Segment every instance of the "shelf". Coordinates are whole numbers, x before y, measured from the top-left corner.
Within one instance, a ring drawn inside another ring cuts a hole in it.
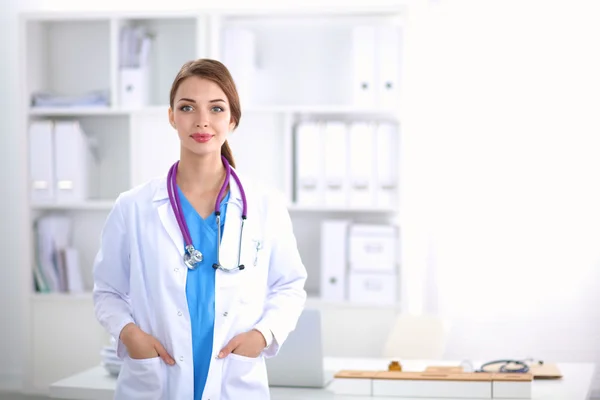
[[[329,206],[312,206],[294,205],[288,205],[288,210],[291,212],[337,212],[341,213],[354,212],[377,213],[395,213],[397,210],[386,208],[380,208],[372,206],[368,207],[347,207],[341,206],[337,207]]]
[[[266,105],[264,106],[250,106],[242,107],[242,113],[253,113],[260,114],[268,113],[291,114],[334,115],[358,115],[395,116],[399,110],[391,109],[382,109],[351,106],[321,105],[302,105],[272,106]],[[95,116],[128,115],[138,113],[164,113],[165,115],[170,105],[166,104],[164,105],[152,105],[141,108],[86,107],[35,107],[29,109],[29,116]]]
[[[109,210],[114,206],[114,201],[106,200],[101,200],[97,201],[90,201],[78,203],[58,204],[32,204],[31,207],[38,210],[83,210],[81,211],[90,210]]]
[[[29,116],[95,116],[126,115],[131,111],[113,108],[103,107],[33,107],[29,109]]]
[[[395,309],[400,309],[400,303],[392,304],[382,304],[360,303],[348,301],[341,301],[325,300],[315,295],[308,295],[306,303],[306,308],[317,308],[315,309],[332,308],[354,309],[358,308]]]
[[[91,292],[73,293],[67,293],[57,292],[43,293],[37,292],[32,294],[31,296],[33,300],[38,302],[43,301],[52,301],[56,302],[63,301],[61,302],[73,301],[92,300],[92,292]]]
[[[361,114],[385,116],[393,116],[399,111],[395,109],[369,108],[346,105],[287,105],[279,106],[275,105],[271,106],[256,106],[252,105],[241,108],[243,112],[254,113],[277,113],[300,114],[316,114],[320,115],[343,114],[355,115],[356,114]]]

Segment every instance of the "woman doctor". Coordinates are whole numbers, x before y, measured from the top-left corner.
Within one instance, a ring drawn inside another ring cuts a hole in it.
[[[94,299],[96,315],[100,323],[117,341],[117,353],[124,361],[117,380],[116,399],[197,399],[209,400],[269,399],[265,357],[275,356],[289,334],[295,327],[306,300],[305,288],[306,272],[298,252],[290,220],[283,197],[237,174],[226,136],[238,126],[241,115],[238,95],[232,78],[224,65],[215,60],[201,59],[184,64],[173,82],[170,97],[169,121],[177,131],[181,143],[180,158],[165,175],[121,194],[106,221],[94,267]]]

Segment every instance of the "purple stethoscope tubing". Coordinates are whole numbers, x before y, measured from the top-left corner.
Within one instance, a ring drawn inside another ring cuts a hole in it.
[[[214,269],[220,269],[227,272],[232,272],[236,270],[242,270],[246,267],[240,263],[242,238],[244,227],[244,223],[247,217],[247,202],[245,192],[239,178],[225,157],[221,156],[222,161],[226,171],[226,176],[216,200],[215,207],[216,220],[218,232],[217,243],[217,261],[213,266]],[[237,267],[233,268],[226,268],[221,265],[220,260],[221,230],[221,216],[220,205],[232,175],[240,190],[242,198],[242,209],[240,233],[238,244],[238,258]],[[170,203],[183,236],[185,244],[185,248],[184,261],[189,269],[195,269],[197,264],[203,260],[202,254],[194,248],[189,230],[184,218],[178,191],[176,189],[176,179],[179,161],[173,164],[169,170],[167,178],[167,184]]]

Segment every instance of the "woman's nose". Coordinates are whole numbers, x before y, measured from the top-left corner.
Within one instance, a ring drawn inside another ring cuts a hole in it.
[[[200,112],[198,116],[198,118],[196,122],[196,126],[205,128],[209,126],[209,117],[208,113],[202,112]]]

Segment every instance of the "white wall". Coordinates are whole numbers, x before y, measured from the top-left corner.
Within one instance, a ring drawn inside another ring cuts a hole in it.
[[[18,221],[22,220],[24,200],[23,196],[24,188],[21,177],[13,166],[19,162],[19,154],[15,149],[19,147],[16,112],[17,108],[15,102],[18,89],[16,79],[16,65],[17,45],[16,41],[17,25],[16,15],[18,5],[14,2],[3,1],[0,13],[0,120],[4,126],[0,138],[0,177],[2,184],[0,203],[0,252],[3,256],[0,265],[0,352],[3,356],[0,362],[0,386],[14,387],[18,386],[23,363],[20,350],[22,335],[22,308],[19,300],[21,296],[21,287],[19,255],[12,250],[18,247],[19,238],[25,231],[25,227],[19,226]]]
[[[454,357],[536,356],[541,358],[600,362],[599,325],[600,279],[598,275],[600,227],[599,147],[600,73],[600,30],[598,6],[592,1],[563,0],[559,1],[507,0],[502,2],[423,0],[419,5],[405,59],[407,70],[404,135],[405,163],[404,182],[406,228],[415,240],[409,252],[409,303],[412,310],[437,309],[457,318],[448,353]],[[18,374],[23,365],[20,349],[22,311],[13,299],[20,298],[19,255],[13,251],[26,230],[17,224],[25,201],[24,180],[10,168],[19,160],[14,98],[17,88],[16,12],[27,10],[85,10],[91,3],[68,1],[15,0],[2,7],[4,14],[0,23],[0,119],[7,131],[0,135],[0,169],[2,176],[0,267],[0,377]],[[171,4],[120,0],[93,5],[102,9],[195,8],[203,6],[192,0]],[[220,8],[246,4],[242,0],[221,1]],[[429,273],[444,280],[427,279],[429,287],[417,281]],[[323,0],[303,4],[349,4]],[[296,3],[290,0],[277,2],[277,8]],[[521,339],[511,330],[501,330],[508,326],[519,330]],[[367,0],[355,1],[350,4],[374,4]]]
[[[413,172],[407,174],[404,182],[409,222],[418,223],[424,262],[415,275],[427,278],[419,309],[437,310],[454,320],[447,356],[453,358],[489,359],[532,356],[549,361],[600,361],[600,191],[600,119],[600,52],[595,50],[600,45],[599,4],[589,1],[524,1],[491,2],[475,1],[439,1],[419,23],[420,40],[411,43],[423,47],[406,55],[416,79],[409,82],[411,96],[407,101],[405,133],[411,134],[404,144]]]

